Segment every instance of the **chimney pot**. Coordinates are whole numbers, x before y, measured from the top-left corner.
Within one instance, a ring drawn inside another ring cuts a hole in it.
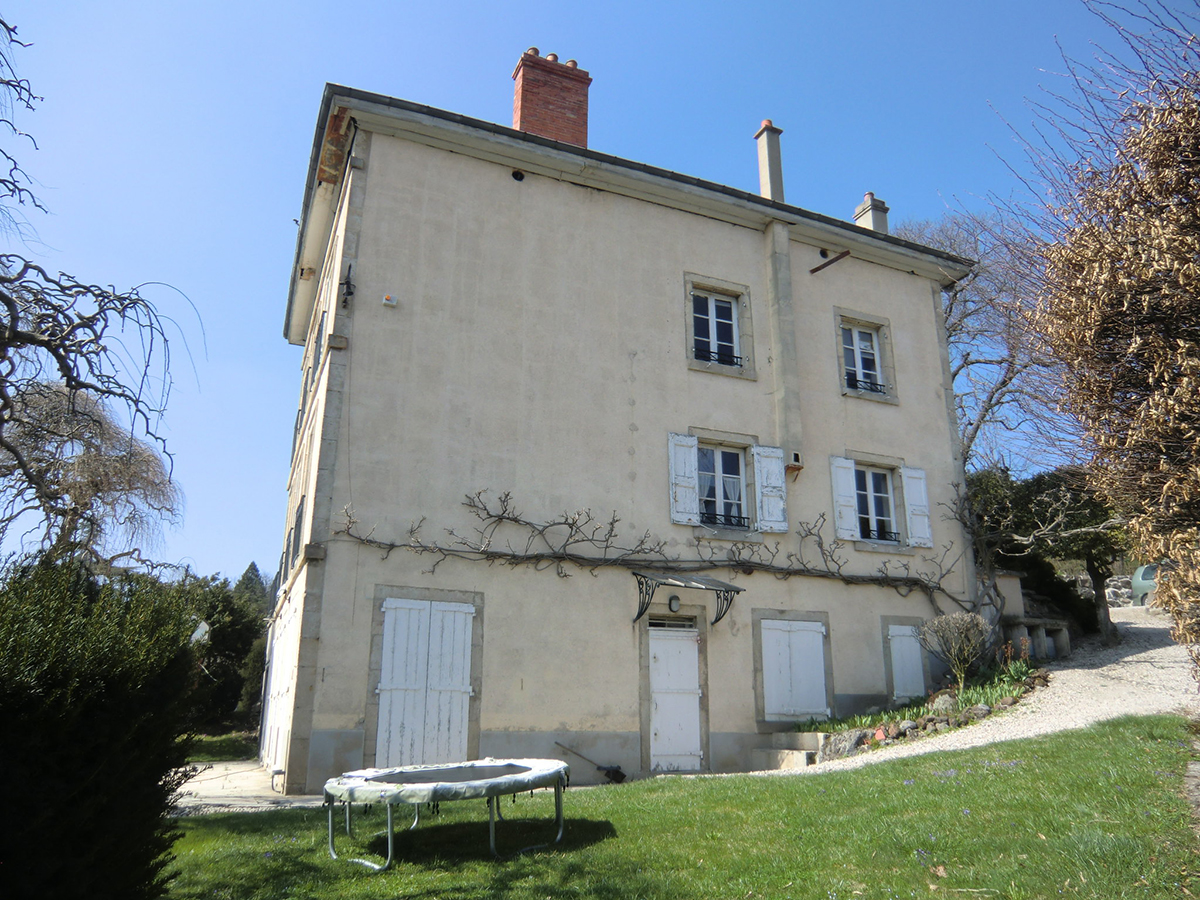
[[[515,85],[513,120],[514,129],[581,147],[587,147],[588,91],[592,78],[573,60],[561,64],[555,52],[539,58],[537,48],[530,48],[520,59],[513,74]]]

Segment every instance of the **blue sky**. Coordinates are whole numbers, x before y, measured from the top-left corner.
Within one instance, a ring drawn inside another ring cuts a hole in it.
[[[4,4],[3,15],[32,46],[15,54],[17,66],[45,101],[17,121],[39,145],[14,145],[51,214],[28,216],[40,240],[22,250],[50,268],[121,288],[162,281],[187,297],[196,313],[173,290],[151,287],[144,292],[177,321],[171,401],[164,428],[186,504],[183,526],[166,533],[157,557],[236,578],[251,560],[273,574],[283,538],[288,457],[300,381],[300,351],[281,337],[304,178],[323,84],[336,82],[511,125],[513,67],[527,46],[575,59],[592,75],[589,143],[593,149],[757,192],[754,134],[763,117],[781,126],[787,202],[846,219],[868,189],[890,204],[892,221],[936,217],[955,203],[977,208],[987,194],[1008,195],[1019,188],[1006,163],[1021,168],[1009,123],[1023,129],[1033,119],[1024,102],[1062,70],[1059,46],[1084,58],[1104,32],[1077,0],[765,2],[741,5],[709,2],[363,2],[341,5],[307,2],[156,2],[19,0]]]

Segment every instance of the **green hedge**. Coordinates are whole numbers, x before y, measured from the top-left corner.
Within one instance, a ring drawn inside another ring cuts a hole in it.
[[[0,897],[147,899],[165,894],[170,848],[177,836],[168,814],[187,757],[191,691],[197,671],[189,640],[196,622],[180,597],[151,578],[132,576],[103,580],[75,565],[35,562],[9,566],[0,576],[0,763],[6,803],[0,831]]]

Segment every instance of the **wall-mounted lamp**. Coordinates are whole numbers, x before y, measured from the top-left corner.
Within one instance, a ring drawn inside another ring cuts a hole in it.
[[[679,613],[681,602],[678,595],[671,595],[668,599],[668,608],[673,613]]]
[[[339,284],[343,291],[342,304],[343,309],[348,308],[350,299],[354,296],[355,290],[355,286],[352,281],[352,265],[348,265],[347,270],[346,277],[344,281]]]

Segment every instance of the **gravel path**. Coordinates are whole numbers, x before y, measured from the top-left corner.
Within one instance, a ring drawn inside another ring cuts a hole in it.
[[[1049,686],[1038,691],[1009,710],[995,714],[971,726],[800,769],[770,772],[774,775],[804,775],[854,768],[901,757],[965,748],[1079,728],[1122,715],[1179,712],[1192,715],[1200,714],[1200,698],[1187,653],[1170,639],[1170,617],[1158,610],[1136,607],[1110,610],[1124,640],[1117,647],[1102,648],[1097,638],[1087,638],[1074,648],[1071,656],[1050,666],[1052,673]]]

